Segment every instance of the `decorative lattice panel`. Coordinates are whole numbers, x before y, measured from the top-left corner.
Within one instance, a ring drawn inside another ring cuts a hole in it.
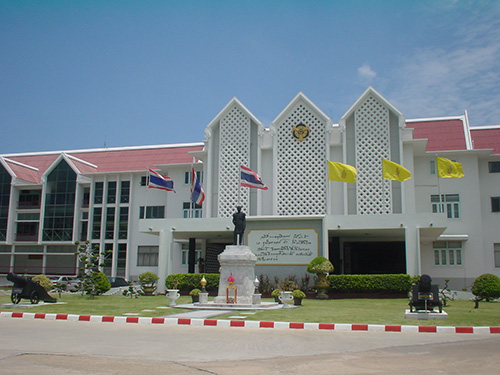
[[[239,199],[242,207],[244,212],[248,212],[248,207],[249,195],[248,188],[241,188],[241,197],[239,198],[240,168],[240,165],[251,167],[249,163],[250,157],[250,119],[239,107],[235,105],[230,110],[226,116],[220,122],[219,157],[219,186],[218,217],[231,217],[234,212]]]
[[[313,113],[303,104],[298,104],[286,119],[278,125],[276,130],[277,144],[277,169],[276,173],[277,209],[279,215],[303,215],[326,214],[326,124]],[[293,136],[292,129],[298,125],[303,128],[308,128],[308,136],[302,140],[298,140],[297,135]]]
[[[390,181],[382,179],[382,168],[381,159],[385,158],[390,160],[390,138],[389,111],[374,96],[369,96],[366,100],[355,112],[355,133],[357,180],[357,212],[362,215],[383,214],[390,214],[392,210],[392,197]]]

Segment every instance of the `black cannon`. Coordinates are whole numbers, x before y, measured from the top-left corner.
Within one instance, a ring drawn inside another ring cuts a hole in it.
[[[420,278],[418,283],[412,286],[412,295],[409,304],[411,313],[414,309],[417,311],[421,310],[428,311],[433,311],[435,307],[439,307],[439,312],[442,313],[442,303],[439,297],[438,285],[432,285],[432,280],[429,275],[423,274]]]
[[[21,300],[23,298],[29,299],[32,304],[37,304],[41,300],[48,303],[54,303],[58,300],[49,295],[45,289],[38,282],[34,281],[29,277],[23,277],[18,275],[14,273],[9,273],[6,279],[14,283],[11,294],[11,300],[14,304],[18,304]]]

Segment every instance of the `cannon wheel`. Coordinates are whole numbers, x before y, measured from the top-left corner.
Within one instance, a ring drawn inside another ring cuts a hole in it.
[[[30,300],[32,304],[38,304],[40,299],[38,293],[35,291],[33,291],[30,296]]]
[[[11,300],[13,304],[19,304],[21,300],[21,296],[20,295],[16,293],[17,294],[11,294]]]

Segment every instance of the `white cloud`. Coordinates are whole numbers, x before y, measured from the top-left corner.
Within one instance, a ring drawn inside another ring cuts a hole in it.
[[[377,75],[377,73],[371,69],[370,65],[366,64],[363,64],[362,66],[358,68],[358,76],[361,80],[366,81],[370,81],[374,79]]]
[[[398,66],[392,73],[390,87],[396,88],[387,94],[388,99],[409,118],[455,115],[463,114],[463,110],[468,110],[472,125],[500,124],[500,8],[495,6],[488,10],[488,16],[478,14],[470,17],[467,22],[458,26],[452,43],[441,48],[433,47],[413,51],[402,58]]]

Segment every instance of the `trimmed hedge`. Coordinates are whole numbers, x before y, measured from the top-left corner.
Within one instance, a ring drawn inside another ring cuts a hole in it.
[[[218,290],[220,274],[188,274],[182,273],[180,274],[174,274],[168,275],[165,281],[165,286],[169,289],[178,289],[181,291],[190,291],[196,288],[201,290],[201,280],[204,276],[207,283],[206,287],[207,291],[214,291]]]
[[[336,293],[373,293],[396,294],[406,294],[411,290],[412,282],[411,276],[404,274],[383,274],[381,275],[329,275],[328,278],[330,285],[329,291]],[[220,274],[188,274],[183,273],[179,274],[173,274],[166,277],[165,286],[169,289],[178,289],[181,291],[188,292],[196,288],[201,289],[200,281],[204,275],[207,282],[206,289],[209,291],[218,291]]]
[[[407,293],[411,290],[412,282],[411,277],[406,274],[382,274],[380,275],[375,274],[371,275],[329,275],[328,278],[330,285],[330,291],[340,293],[373,293],[396,294],[403,294]]]

